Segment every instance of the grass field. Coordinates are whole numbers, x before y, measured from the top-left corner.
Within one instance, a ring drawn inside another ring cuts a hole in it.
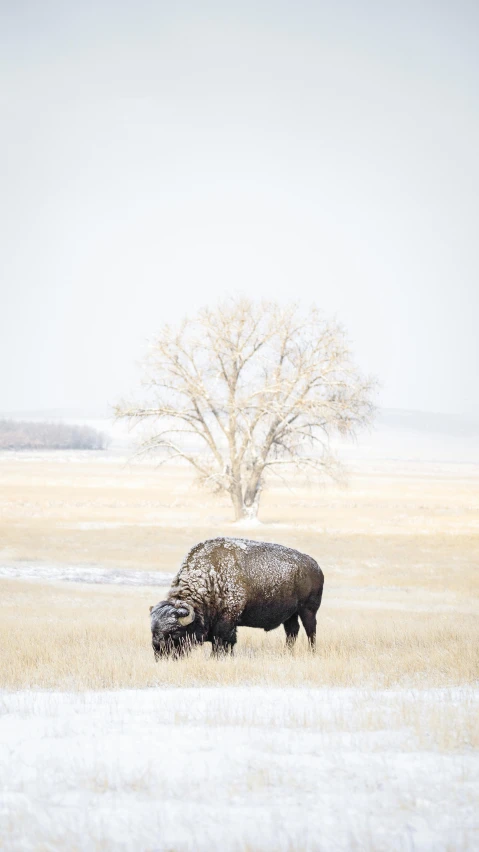
[[[261,527],[243,530],[245,535],[291,544],[315,555],[325,571],[329,585],[354,587],[368,585],[458,593],[467,597],[479,590],[478,568],[479,514],[479,466],[463,464],[405,463],[384,462],[380,464],[358,464],[352,471],[349,487],[312,488],[297,480],[292,490],[276,486],[264,494],[260,512]],[[38,456],[0,454],[0,561],[25,560],[49,563],[77,562],[172,572],[193,542],[219,534],[238,535],[229,503],[196,489],[186,468],[126,464],[109,453],[48,454],[39,460]]]
[[[319,653],[311,659],[302,640],[293,657],[284,654],[283,628],[270,634],[241,628],[235,659],[211,666],[203,649],[180,663],[153,664],[149,635],[148,606],[163,597],[160,588],[93,586],[0,580],[2,599],[0,685],[12,688],[31,686],[81,688],[139,687],[161,683],[192,684],[268,682],[325,685],[455,685],[475,683],[478,676],[479,509],[476,467],[465,465],[357,465],[348,488],[314,489],[298,482],[292,492],[283,487],[266,492],[261,511],[261,525],[239,530],[231,521],[230,505],[196,489],[185,468],[126,464],[112,455],[50,454],[40,458],[2,456],[0,462],[2,505],[0,528],[0,564],[18,566],[31,562],[40,579],[43,566],[70,563],[162,572],[173,573],[192,543],[219,534],[241,535],[284,543],[313,554],[324,570],[326,582],[318,629]]]
[[[348,488],[276,488],[265,494],[259,525],[239,528],[231,523],[231,507],[195,489],[185,469],[126,465],[112,453],[93,455],[0,456],[0,793],[0,845],[6,849],[233,850],[368,850],[390,852],[475,850],[479,843],[475,803],[478,787],[479,511],[477,466],[404,463],[357,464]],[[283,628],[269,633],[241,628],[234,658],[211,660],[209,646],[195,650],[186,660],[154,662],[150,641],[148,607],[167,593],[162,578],[175,571],[191,544],[222,533],[287,543],[316,556],[327,578],[318,623],[318,652],[310,655],[302,631],[293,654],[285,652]],[[96,583],[45,581],[63,566],[81,567]],[[158,585],[141,585],[141,572],[158,580]],[[100,569],[110,569],[108,585]]]
[[[154,662],[149,627],[148,604],[164,597],[159,588],[82,587],[75,584],[47,584],[2,580],[0,586],[2,602],[0,684],[8,688],[106,689],[172,685],[181,686],[258,684],[276,686],[350,686],[389,687],[397,685],[423,687],[471,684],[477,682],[479,667],[479,619],[468,610],[461,613],[416,611],[388,607],[387,599],[377,608],[377,599],[363,599],[361,608],[354,608],[349,598],[326,599],[319,620],[317,654],[311,656],[302,633],[293,654],[286,652],[283,629],[267,633],[241,627],[234,657],[218,661],[210,660],[210,645],[196,650],[186,660]]]

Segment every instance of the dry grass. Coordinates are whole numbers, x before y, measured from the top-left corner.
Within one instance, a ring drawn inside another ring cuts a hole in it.
[[[162,596],[158,589],[67,586],[4,580],[0,582],[0,593],[2,600],[0,686],[15,689],[30,687],[72,689],[92,689],[163,686],[283,685],[308,686],[439,686],[477,683],[479,675],[479,619],[473,614],[397,612],[393,610],[328,608],[327,601],[320,612],[317,655],[311,656],[301,633],[294,654],[285,651],[283,629],[270,633],[242,628],[234,657],[217,661],[210,659],[210,645],[196,650],[186,660],[154,662],[150,642],[148,604]]]
[[[310,488],[298,480],[292,491],[276,486],[264,494],[260,515],[265,526],[245,531],[250,537],[276,541],[312,553],[325,570],[329,586],[385,586],[455,593],[467,597],[479,593],[479,534],[478,469],[465,464],[440,466],[383,463],[381,468],[359,466],[352,474],[349,487]],[[4,454],[0,456],[0,559],[63,563],[70,562],[171,572],[175,570],[188,548],[197,541],[220,533],[234,535],[231,505],[193,487],[188,470],[180,467],[156,468],[151,465],[127,465],[105,453],[96,460],[53,461],[51,454],[42,461],[10,458]]]
[[[472,684],[478,681],[479,505],[477,499],[477,468],[467,465],[426,466],[383,463],[381,467],[357,468],[348,489],[311,489],[297,482],[293,494],[282,487],[266,492],[261,513],[265,525],[241,531],[244,535],[285,543],[315,555],[326,573],[326,589],[319,620],[319,648],[316,657],[308,655],[303,636],[293,656],[285,654],[283,629],[271,634],[241,629],[235,658],[214,662],[209,659],[209,647],[195,651],[186,661],[154,663],[150,645],[148,606],[162,596],[158,588],[90,587],[0,580],[2,608],[0,622],[0,687],[112,688],[163,685],[219,685],[223,684],[417,686]],[[176,569],[188,548],[200,539],[220,534],[236,534],[229,505],[193,489],[188,471],[182,468],[158,469],[150,465],[126,466],[112,455],[56,461],[51,454],[38,461],[0,456],[0,560],[90,564],[170,572]]]

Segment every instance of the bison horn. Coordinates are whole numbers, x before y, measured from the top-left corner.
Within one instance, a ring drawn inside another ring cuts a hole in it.
[[[188,610],[188,614],[184,616],[178,618],[178,623],[182,626],[186,626],[190,624],[194,621],[195,617],[195,613],[194,609],[192,605],[188,603],[182,603],[182,609],[186,607]]]

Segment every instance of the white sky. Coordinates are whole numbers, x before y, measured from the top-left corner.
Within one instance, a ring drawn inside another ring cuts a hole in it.
[[[381,404],[391,407],[479,414],[478,274],[479,150],[479,3],[435,0],[341,2],[161,2],[0,0],[1,113],[0,173],[0,410],[101,407],[135,388],[135,363],[161,323],[231,293],[315,302],[347,325],[360,366],[382,380]]]

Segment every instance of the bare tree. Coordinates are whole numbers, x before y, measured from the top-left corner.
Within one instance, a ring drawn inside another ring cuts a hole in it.
[[[327,321],[314,306],[304,314],[296,304],[283,307],[275,303],[258,303],[245,299],[235,299],[222,304],[215,309],[203,309],[192,319],[186,319],[177,329],[166,325],[151,346],[144,364],[147,399],[144,404],[119,403],[116,414],[133,422],[152,420],[155,425],[153,433],[141,443],[140,452],[163,450],[164,459],[181,458],[190,463],[203,483],[228,494],[232,500],[236,519],[256,517],[262,488],[269,473],[287,480],[291,470],[338,477],[340,467],[329,448],[331,434],[354,435],[358,428],[369,423],[373,415],[372,394],[374,382],[360,375],[352,362],[344,331],[335,321]]]

